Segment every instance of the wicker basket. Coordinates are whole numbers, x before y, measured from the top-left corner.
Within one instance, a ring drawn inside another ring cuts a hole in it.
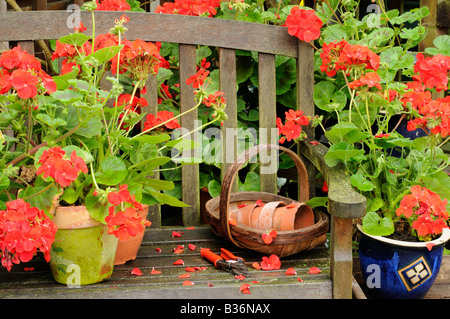
[[[283,231],[277,231],[277,237],[269,244],[264,243],[261,235],[267,231],[249,227],[239,223],[235,225],[230,225],[229,220],[231,211],[237,210],[242,204],[253,205],[258,199],[264,203],[273,202],[282,202],[290,205],[294,200],[284,197],[264,192],[243,192],[231,193],[231,188],[235,177],[240,169],[247,161],[263,151],[275,150],[279,150],[289,155],[295,163],[298,173],[298,179],[300,187],[300,195],[299,202],[306,202],[309,198],[309,183],[306,168],[300,157],[294,152],[286,148],[276,145],[266,144],[256,146],[239,155],[235,162],[229,167],[223,179],[220,197],[216,197],[209,200],[206,204],[206,218],[212,229],[215,234],[226,238],[236,246],[256,251],[265,254],[275,254],[282,258],[302,251],[311,249],[326,242],[326,233],[328,230],[328,216],[319,211],[314,211],[314,215],[315,223],[310,226],[298,229]]]

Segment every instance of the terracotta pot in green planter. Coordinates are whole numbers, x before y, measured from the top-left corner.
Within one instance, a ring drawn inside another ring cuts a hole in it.
[[[117,248],[114,265],[119,265],[124,264],[129,261],[135,260],[143,239],[145,232],[145,230],[140,233],[134,236],[133,236],[126,240],[118,240]],[[145,204],[143,210],[137,210],[137,213],[142,220],[148,219],[147,217],[149,206]]]
[[[53,276],[56,281],[60,283],[75,286],[85,285],[100,282],[110,277],[113,271],[116,250],[118,240],[115,236],[108,234],[108,230],[106,226],[92,219],[84,206],[76,206],[72,207],[58,207],[55,214],[54,221],[58,227],[54,242],[52,246],[50,265]]]

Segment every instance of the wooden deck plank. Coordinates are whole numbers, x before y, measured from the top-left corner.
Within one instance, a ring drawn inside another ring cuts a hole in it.
[[[0,299],[12,298],[16,299],[29,298],[39,299],[60,298],[132,298],[136,299],[143,298],[177,299],[182,298],[197,299],[262,298],[280,299],[307,298],[331,299],[331,286],[329,262],[329,251],[323,246],[281,259],[281,269],[268,271],[256,270],[250,266],[254,261],[260,262],[263,255],[251,251],[239,249],[218,236],[214,235],[209,226],[192,229],[176,228],[148,229],[136,259],[123,265],[115,266],[113,274],[109,279],[97,284],[73,288],[55,282],[51,274],[49,266],[40,254],[28,263],[14,266],[9,274],[5,269],[0,269]],[[200,247],[209,248],[219,254],[221,246],[228,249],[245,260],[251,275],[241,281],[231,274],[217,269],[209,262],[200,256]],[[183,286],[184,279],[178,277],[186,272],[186,266],[208,267],[204,270],[198,270],[191,273],[190,281],[194,282],[195,286]],[[244,282],[251,285],[251,295],[239,294],[239,288]],[[176,254],[171,250],[179,245],[185,245],[184,253]],[[322,270],[320,274],[312,275],[307,272],[314,266]],[[286,269],[291,267],[297,271],[297,275],[289,276],[285,274]],[[132,268],[139,268],[144,275],[136,276],[131,274]],[[172,264],[176,259],[183,259],[185,264],[178,266]],[[182,237],[172,237],[173,230],[182,232]],[[152,268],[163,272],[157,275],[151,275]],[[24,271],[24,267],[35,267],[33,272]],[[197,245],[193,251],[188,248],[189,243]],[[155,248],[160,248],[162,252],[157,252]],[[297,277],[302,278],[303,282],[298,281]]]

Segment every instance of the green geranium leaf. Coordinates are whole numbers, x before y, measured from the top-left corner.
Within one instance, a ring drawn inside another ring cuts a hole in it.
[[[190,206],[177,199],[167,194],[162,193],[151,190],[148,190],[149,194],[155,198],[158,202],[161,205],[166,204],[170,206],[177,207],[188,207]]]
[[[427,48],[425,48],[425,52],[430,54],[433,55],[441,54],[446,56],[450,56],[450,36],[448,35],[442,35],[437,37],[432,41],[435,47],[435,48],[431,47]]]
[[[208,186],[207,186],[210,196],[214,198],[220,196],[221,190],[221,183],[216,180],[211,180],[208,184]]]
[[[240,184],[239,191],[260,191],[260,176],[256,173],[252,171],[249,171],[246,176],[245,180],[243,184]]]
[[[75,65],[73,68],[72,66],[72,71],[63,75],[58,76],[54,76],[53,79],[57,87],[57,90],[63,90],[67,89],[70,85],[69,80],[76,78],[79,72],[78,68]]]
[[[351,144],[362,141],[369,137],[369,133],[365,132],[361,132],[355,124],[350,122],[342,122],[333,126],[332,129],[326,132],[325,135],[329,141],[333,144],[344,142]]]
[[[366,179],[363,175],[359,174],[355,174],[350,177],[351,184],[355,187],[361,191],[365,192],[370,191],[376,188],[374,184]]]
[[[99,196],[96,196],[92,195],[94,189],[93,187],[87,196],[86,194],[85,201],[85,205],[87,210],[89,211],[90,215],[93,219],[102,223],[105,223],[105,217],[109,215],[108,206],[106,205],[102,205],[100,201],[99,200]]]
[[[87,41],[91,38],[90,37],[82,33],[76,33],[72,34],[59,38],[59,42],[64,44],[68,44],[76,46],[81,46]]]
[[[78,198],[79,194],[72,188],[66,188],[64,191],[63,195],[60,198],[60,200],[63,200],[69,204],[73,204]]]
[[[388,236],[394,232],[394,225],[391,219],[386,217],[382,218],[375,212],[372,211],[367,213],[364,217],[362,221],[363,231],[371,235],[380,236]]]
[[[126,177],[128,173],[125,163],[119,158],[114,156],[109,156],[103,160],[100,164],[100,171],[95,174],[95,176],[97,183],[106,185],[111,186],[116,185],[123,181]]]
[[[35,187],[31,186],[27,187],[24,191],[19,193],[18,196],[20,198],[27,198],[26,201],[33,207],[44,210],[47,214],[49,211],[55,204],[53,200],[57,195],[59,191],[55,184],[51,185],[54,182],[50,181],[50,182],[44,180],[40,177],[37,177],[35,183]],[[38,193],[38,195],[34,195]]]
[[[313,208],[316,207],[322,207],[320,206],[327,207],[328,197],[315,197],[305,202],[308,205]]]
[[[347,102],[347,98],[345,94],[341,91],[337,91],[335,85],[328,81],[322,81],[314,85],[314,91],[313,96],[314,102],[318,108],[328,112],[332,112],[334,111],[339,112],[345,107]]]
[[[341,163],[347,164],[347,162],[352,161],[361,162],[365,158],[364,154],[364,150],[356,149],[351,145],[345,142],[343,142],[331,146],[328,151],[324,158],[327,165],[333,167]]]
[[[130,155],[130,159],[133,164],[136,164],[155,157],[157,156],[157,147],[153,144],[138,144],[140,145],[135,145]]]
[[[119,45],[121,46],[112,46],[100,49],[89,55],[85,57],[85,61],[97,66],[107,62],[115,56],[122,49],[123,45]]]

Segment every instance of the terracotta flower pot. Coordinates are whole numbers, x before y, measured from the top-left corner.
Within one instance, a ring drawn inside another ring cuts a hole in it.
[[[141,245],[145,233],[145,229],[144,231],[137,235],[129,238],[128,240],[118,240],[116,255],[114,265],[119,265],[124,264],[129,261],[136,259],[138,251]],[[143,219],[147,219],[148,210],[149,206],[144,205],[144,209],[137,211],[139,216]]]
[[[54,242],[50,254],[51,254],[50,265],[53,277],[58,283],[77,286],[85,285],[100,282],[110,277],[113,271],[114,261],[118,239],[114,236],[108,234],[106,225],[93,220],[84,206],[62,207],[56,207],[55,215],[53,220],[58,227]]]
[[[315,223],[313,210],[306,203],[299,203],[290,206],[283,202],[279,201],[272,201],[274,202],[269,202],[262,206],[248,205],[244,207],[230,211],[230,217],[237,219],[238,224],[261,230],[269,230],[273,229],[277,231],[289,231],[304,228],[311,226]]]

